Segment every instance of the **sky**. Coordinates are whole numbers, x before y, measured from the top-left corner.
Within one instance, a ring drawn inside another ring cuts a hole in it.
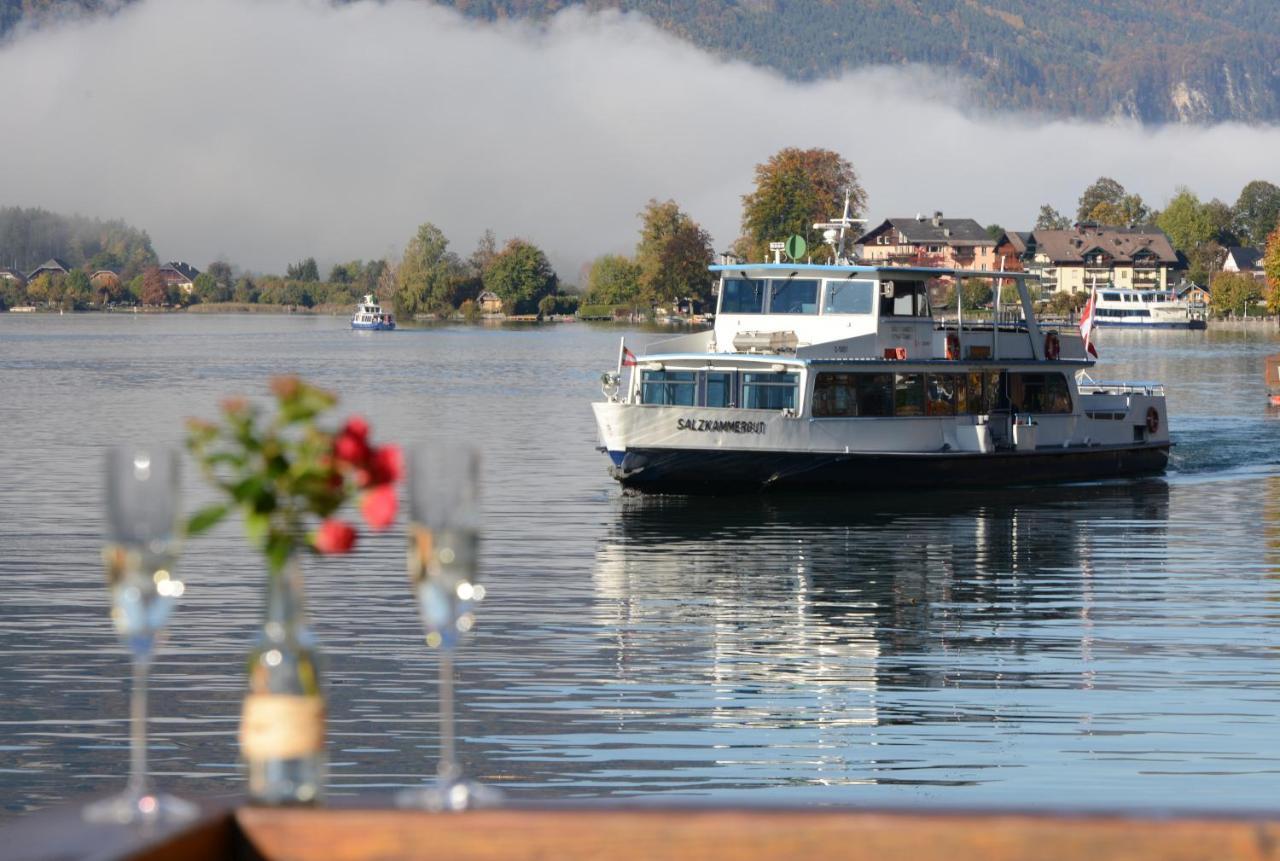
[[[1111,176],[1158,208],[1182,187],[1231,203],[1250,179],[1280,180],[1280,126],[1144,127],[1135,124],[1070,122],[978,111],[963,84],[922,67],[867,68],[827,81],[801,84],[744,63],[724,61],[663,33],[638,16],[565,10],[543,26],[524,22],[480,23],[420,0],[363,1],[339,6],[317,0],[141,0],[109,16],[76,20],[16,34],[0,47],[0,114],[10,119],[0,152],[0,203],[124,220],[149,232],[160,258],[188,261],[201,268],[218,258],[257,272],[282,272],[289,263],[314,255],[321,263],[398,256],[421,222],[434,222],[465,257],[488,228],[500,241],[521,237],[543,247],[565,282],[580,283],[582,265],[600,254],[632,252],[646,201],[672,199],[712,234],[716,251],[727,249],[739,232],[742,196],[753,189],[755,167],[784,146],[831,148],[852,163],[868,193],[870,219],[934,212],[1028,230],[1045,202],[1071,216],[1082,190],[1101,175]]]

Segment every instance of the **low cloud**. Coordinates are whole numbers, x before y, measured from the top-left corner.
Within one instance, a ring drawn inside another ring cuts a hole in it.
[[[754,167],[783,146],[828,147],[849,158],[863,179],[873,218],[935,211],[1028,229],[1043,202],[1072,213],[1081,190],[1100,175],[1110,175],[1158,207],[1181,185],[1231,203],[1246,181],[1277,176],[1280,128],[1236,126],[1145,128],[1136,125],[1044,121],[978,112],[963,86],[923,69],[876,68],[813,84],[797,84],[747,64],[714,58],[630,15],[564,11],[544,26],[520,22],[481,24],[432,4],[399,0],[338,5],[308,0],[143,0],[114,14],[21,34],[0,48],[0,113],[9,118],[0,165],[0,203],[125,219],[150,231],[159,255],[205,264],[219,255],[256,270],[276,271],[308,255],[327,261],[395,255],[421,222],[435,221],[465,255],[485,228],[540,243],[568,281],[576,280],[582,262],[607,251],[629,251],[635,243],[638,213],[649,198],[674,198],[726,248],[738,233],[741,195],[752,188]]]

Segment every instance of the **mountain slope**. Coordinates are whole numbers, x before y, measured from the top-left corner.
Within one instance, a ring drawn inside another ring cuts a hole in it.
[[[1280,2],[1273,0],[986,0],[438,0],[480,20],[515,18],[543,19],[568,6],[642,13],[663,29],[719,55],[771,67],[797,80],[824,78],[869,65],[926,64],[971,78],[984,105],[995,110],[1034,111],[1057,117],[1130,118],[1147,123],[1280,122]],[[111,10],[126,0],[0,0],[0,36],[24,20],[47,21],[63,14]]]

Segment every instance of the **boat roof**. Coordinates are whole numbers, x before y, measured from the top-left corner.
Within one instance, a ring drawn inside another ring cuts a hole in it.
[[[715,264],[708,268],[713,272],[743,272],[747,271],[832,273],[847,274],[871,273],[912,274],[928,277],[983,278],[999,278],[1023,280],[1040,278],[1039,274],[1033,273],[951,268],[854,264],[768,263]]]

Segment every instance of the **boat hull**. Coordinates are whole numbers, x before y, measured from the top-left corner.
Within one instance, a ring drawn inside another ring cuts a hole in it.
[[[371,331],[390,331],[395,329],[395,323],[362,323],[352,322],[350,327],[354,330]]]
[[[1194,320],[1174,322],[1122,322],[1099,319],[1095,322],[1098,328],[1125,328],[1158,329],[1201,330],[1208,328],[1205,320]]]
[[[981,453],[813,453],[647,448],[610,453],[617,463],[610,472],[625,488],[641,492],[710,494],[736,492],[813,490],[883,492],[893,490],[1005,486],[1032,483],[1079,481],[1152,475],[1166,470],[1170,445],[1169,441],[1118,446],[1098,446]]]

